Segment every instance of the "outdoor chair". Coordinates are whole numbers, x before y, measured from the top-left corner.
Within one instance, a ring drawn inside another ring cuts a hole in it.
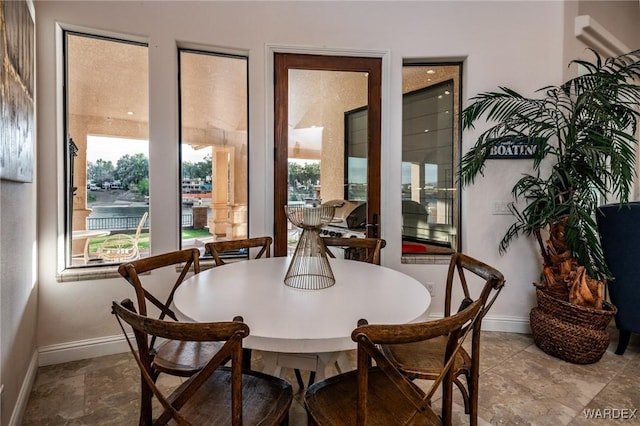
[[[249,238],[237,240],[223,241],[218,241],[205,244],[205,251],[213,256],[216,266],[223,265],[227,263],[224,261],[225,253],[235,253],[239,250],[247,250],[247,256],[251,255],[248,251],[252,248],[260,248],[260,249],[254,258],[257,259],[263,257],[270,257],[272,238],[268,236],[261,237]]]
[[[337,247],[345,249],[345,258],[363,261],[370,263],[380,265],[380,250],[386,246],[386,242],[384,239],[372,238],[352,238],[330,237],[322,237],[321,239],[325,246],[326,252],[329,257],[335,258],[335,254],[330,249],[330,247]]]
[[[136,313],[132,302],[128,299],[120,303],[112,302],[112,310],[120,325],[141,373],[141,399],[139,425],[163,425],[172,422],[182,425],[276,425],[287,424],[289,411],[293,398],[292,386],[284,380],[261,373],[242,371],[242,341],[249,333],[249,327],[243,323],[241,317],[235,317],[233,321],[208,323],[183,323],[152,319]],[[154,365],[155,358],[149,342],[150,337],[166,339],[173,341],[208,343],[217,342],[221,347],[207,362],[200,371],[196,373],[170,393],[161,389],[155,382],[156,370]],[[159,400],[161,412],[157,416],[153,415],[153,395]],[[125,325],[132,326],[137,347],[130,341]],[[231,361],[230,368],[223,365]]]
[[[97,257],[106,262],[121,262],[138,259],[140,255],[138,244],[141,232],[147,219],[148,212],[145,212],[142,217],[136,229],[134,236],[127,234],[114,234],[109,236],[101,243],[96,252]]]
[[[463,348],[456,354],[451,372],[453,381],[462,393],[466,412],[470,417],[470,425],[477,425],[478,415],[480,341],[482,320],[491,307],[504,285],[504,277],[499,271],[486,264],[461,253],[455,253],[451,258],[447,278],[444,311],[444,317],[448,318],[455,314],[456,306],[462,307],[474,300],[468,281],[482,281],[483,285],[473,294],[480,294],[474,299],[482,303],[478,320],[473,323],[470,354]],[[443,359],[449,340],[444,336],[439,338],[411,344],[385,344],[380,348],[390,361],[404,374],[411,379],[420,379],[433,380],[441,375],[444,364]],[[459,305],[453,303],[453,295],[460,293],[453,288],[457,281],[460,285],[463,297]],[[451,419],[451,406],[447,404],[447,412],[442,413],[444,419]],[[460,375],[465,377],[466,387],[460,379]],[[451,399],[451,394],[442,396]],[[473,275],[466,277],[465,271]],[[452,386],[447,391],[451,392]]]
[[[337,375],[312,385],[306,391],[304,399],[310,425],[355,425],[362,426],[370,424],[383,425],[443,425],[443,420],[436,415],[431,406],[432,397],[442,383],[444,396],[450,393],[452,369],[464,339],[479,314],[482,301],[475,301],[453,316],[433,321],[397,325],[367,324],[366,320],[360,320],[351,337],[357,344],[357,370]],[[435,378],[428,391],[424,391],[398,370],[396,365],[388,360],[378,347],[382,344],[416,344],[434,338],[444,338],[448,344],[442,358],[444,367]],[[442,398],[442,412],[448,412],[452,403],[450,398]]]
[[[122,277],[134,287],[140,315],[148,316],[147,302],[149,302],[160,311],[158,319],[163,320],[167,317],[175,321],[179,321],[172,307],[173,297],[176,290],[182,283],[191,269],[195,275],[200,272],[199,257],[200,251],[196,248],[192,248],[148,257],[119,265],[118,271]],[[220,345],[214,342],[185,342],[178,340],[165,340],[160,343],[153,336],[148,349],[153,353],[152,362],[154,380],[160,372],[183,377],[188,377],[201,370],[210,359],[218,350]],[[141,276],[164,267],[181,267],[181,270],[164,303],[150,292],[142,283]]]

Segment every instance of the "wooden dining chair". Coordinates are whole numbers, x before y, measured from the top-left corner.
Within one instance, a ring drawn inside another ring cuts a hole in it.
[[[235,252],[239,250],[247,250],[247,255],[250,259],[250,249],[255,248],[260,248],[254,258],[257,259],[264,257],[269,258],[272,242],[271,236],[257,237],[225,241],[218,241],[205,244],[205,253],[212,255],[214,259],[216,266],[227,264],[223,259],[225,253],[231,252]],[[244,365],[244,369],[251,370],[251,359],[252,353],[251,349],[245,348]]]
[[[333,237],[321,237],[326,254],[332,258],[336,258],[335,253],[330,249],[333,247],[345,249],[346,255],[349,259],[362,261],[378,265],[380,264],[380,250],[386,246],[386,242],[384,239],[372,238],[355,238]],[[304,382],[299,369],[294,369],[295,375],[300,388],[304,388]],[[308,386],[315,382],[316,371],[311,371],[309,377]]]
[[[172,304],[175,291],[182,283],[192,268],[194,274],[200,273],[199,256],[201,252],[196,248],[175,251],[148,257],[119,265],[118,271],[122,277],[134,287],[140,315],[148,316],[147,301],[160,311],[158,319],[162,320],[168,317],[174,321],[179,321],[172,308]],[[153,336],[150,343],[150,349],[153,353],[153,368],[155,372],[154,380],[160,372],[183,377],[189,377],[201,369],[219,349],[219,345],[214,342],[189,342],[166,340],[159,344]],[[181,270],[166,299],[162,301],[151,293],[143,284],[140,277],[160,268],[181,266]]]
[[[136,313],[132,301],[126,300],[121,303],[112,302],[112,310],[120,325],[141,373],[141,401],[139,425],[163,425],[173,421],[180,425],[276,425],[287,424],[289,411],[293,398],[292,386],[284,380],[261,373],[242,370],[242,341],[249,333],[249,328],[239,316],[228,322],[200,323],[175,322],[153,319]],[[160,338],[172,341],[195,342],[218,342],[221,348],[207,361],[205,366],[170,393],[162,390],[155,383],[154,354],[149,343],[149,339]],[[152,400],[154,396],[159,400],[161,412],[154,417]],[[135,336],[136,346],[130,341],[125,324],[131,326]],[[224,366],[229,359],[231,363],[230,367]]]
[[[218,241],[204,244],[206,253],[211,254],[215,260],[216,266],[224,265],[226,263],[223,259],[225,252],[231,252],[246,249],[248,256],[250,248],[260,248],[260,249],[254,258],[269,257],[272,243],[272,238],[268,236],[261,237],[258,237],[226,241]]]
[[[505,282],[502,273],[487,264],[461,253],[456,253],[451,257],[447,277],[444,311],[445,318],[452,316],[459,307],[475,298],[472,293],[479,295],[474,299],[482,304],[478,320],[473,324],[470,353],[463,348],[457,354],[452,371],[452,379],[462,394],[465,406],[465,412],[470,416],[470,425],[477,425],[478,419],[478,405],[480,342],[482,320],[491,307],[503,287]],[[448,341],[446,337],[442,337],[412,344],[404,344],[382,345],[381,349],[390,361],[404,374],[411,379],[423,379],[432,380],[440,375],[443,368],[443,358]],[[468,278],[483,282],[476,292],[471,291]],[[455,289],[457,282],[462,290],[462,300],[459,305],[454,302],[454,294],[459,294]],[[445,418],[450,418],[450,412],[443,413]],[[460,380],[461,376],[465,376],[465,384]],[[466,272],[473,274],[467,277]],[[477,278],[471,278],[474,274]]]
[[[321,240],[324,244],[328,256],[335,259],[335,255],[330,249],[330,247],[339,247],[346,250],[346,258],[363,261],[370,263],[379,265],[381,249],[386,246],[386,242],[384,239],[374,238],[354,238],[332,237],[322,237]]]
[[[431,407],[431,403],[434,393],[442,383],[443,395],[447,394],[446,386],[452,386],[450,377],[456,356],[468,331],[480,312],[481,301],[475,301],[456,314],[438,320],[418,323],[385,325],[367,324],[365,320],[359,320],[359,325],[352,333],[351,337],[357,344],[357,370],[331,377],[309,387],[304,396],[309,425],[353,425],[364,426],[369,424],[386,425],[439,425],[444,423]],[[443,355],[443,368],[433,382],[429,390],[424,391],[398,370],[396,365],[388,360],[378,347],[382,344],[412,344],[439,337],[444,338],[447,342],[446,349]],[[443,397],[442,404],[445,412],[444,405],[451,404],[451,400]]]

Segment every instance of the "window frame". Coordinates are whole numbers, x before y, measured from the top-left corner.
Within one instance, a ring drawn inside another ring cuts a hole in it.
[[[71,26],[57,26],[56,30],[59,37],[60,57],[60,80],[61,93],[60,97],[62,114],[61,119],[62,139],[62,180],[61,185],[62,193],[59,197],[63,206],[58,210],[62,213],[62,221],[60,230],[62,243],[60,263],[62,273],[57,276],[60,281],[73,280],[88,274],[84,271],[100,268],[104,272],[98,273],[89,273],[89,275],[109,277],[108,269],[114,270],[120,263],[105,263],[73,265],[73,200],[74,194],[72,189],[77,182],[73,182],[75,172],[70,167],[75,167],[73,151],[77,151],[77,144],[70,142],[74,139],[70,133],[69,78],[69,53],[68,36],[73,35],[80,37],[90,38],[144,47],[148,50],[150,44],[145,40],[138,38],[102,32],[98,30]],[[83,184],[86,188],[88,178]],[[147,127],[150,119],[147,115]]]
[[[251,149],[250,136],[250,117],[249,113],[250,97],[250,83],[249,81],[250,59],[248,54],[236,53],[223,49],[208,48],[201,46],[194,47],[178,45],[176,53],[178,74],[177,82],[178,90],[178,163],[178,184],[177,205],[179,221],[178,238],[179,249],[183,249],[182,229],[183,231],[182,216],[183,194],[183,155],[182,151],[183,139],[183,81],[181,76],[182,70],[182,53],[188,53],[227,58],[231,58],[244,60],[246,72],[246,107],[245,111],[247,126],[246,147],[246,196],[247,200],[246,205],[246,221],[247,237],[250,237],[249,231],[250,227],[250,181],[249,177],[250,165],[250,153]],[[233,254],[229,256],[247,260],[249,253],[238,255]],[[210,259],[212,256],[202,252],[201,258]]]
[[[407,67],[458,67],[453,80],[454,93],[452,98],[454,110],[452,136],[453,134],[452,149],[452,162],[453,184],[457,194],[452,198],[454,205],[452,224],[455,228],[455,245],[449,253],[404,253],[401,246],[401,263],[429,263],[434,260],[462,251],[462,217],[463,211],[461,186],[457,178],[462,152],[462,139],[461,112],[463,105],[463,87],[464,65],[463,59],[454,59],[442,61],[419,58],[403,58],[402,71]],[[429,85],[404,91],[404,72],[403,74],[402,91],[401,96],[446,82],[447,78],[435,81]],[[399,172],[402,173],[403,156],[401,153]],[[404,114],[401,118],[402,127],[404,131]],[[404,99],[402,103],[404,107]]]

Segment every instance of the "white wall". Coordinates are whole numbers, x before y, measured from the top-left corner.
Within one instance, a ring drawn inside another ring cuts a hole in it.
[[[36,328],[37,306],[36,243],[36,185],[31,183],[23,183],[0,181],[0,361],[0,383],[4,386],[2,394],[2,418],[0,424],[8,424],[15,404],[26,401],[35,372],[37,358],[33,358],[37,351]]]
[[[38,28],[39,142],[40,168],[39,215],[40,291],[38,345],[42,348],[55,348],[82,341],[94,342],[120,333],[108,310],[110,302],[133,294],[122,279],[59,283],[55,279],[59,216],[61,134],[56,61],[55,23],[98,29],[141,38],[149,42],[151,205],[154,223],[164,225],[153,230],[153,253],[177,248],[178,209],[174,205],[177,196],[165,188],[177,188],[177,170],[156,170],[152,164],[163,158],[177,164],[176,142],[178,133],[176,42],[248,51],[250,88],[250,234],[272,234],[272,154],[273,139],[271,75],[266,54],[269,46],[290,46],[387,52],[389,60],[383,93],[383,237],[388,240],[383,259],[384,264],[411,274],[423,282],[436,282],[435,313],[442,304],[442,288],[446,270],[445,265],[401,265],[399,231],[401,227],[400,204],[401,70],[403,58],[464,58],[463,99],[501,84],[529,94],[543,85],[560,83],[565,69],[564,53],[566,16],[563,2],[254,2],[100,2],[67,2],[45,1],[36,3]],[[535,301],[532,283],[538,279],[541,263],[534,243],[524,238],[516,241],[505,256],[498,255],[497,244],[510,223],[509,217],[490,214],[494,200],[509,201],[510,189],[527,162],[504,160],[487,170],[486,177],[462,193],[462,249],[496,266],[506,275],[507,285],[486,323],[488,328],[526,332],[529,310]],[[463,149],[470,147],[474,133],[463,135]]]
[[[4,180],[0,181],[0,424],[4,425],[18,422],[18,418],[25,405],[37,367],[37,311],[38,295],[36,263],[37,235],[36,211],[37,199],[37,173],[35,169],[37,160],[37,151],[34,146],[33,166],[34,170],[33,183],[23,183]],[[28,8],[33,12],[32,2],[27,2]],[[8,79],[17,84],[17,80],[9,75]],[[3,51],[0,62],[6,59]],[[7,76],[2,70],[2,74],[3,81]],[[3,90],[1,97],[7,95]],[[2,40],[3,47],[6,40]]]
[[[270,2],[46,2],[37,2],[40,104],[39,111],[39,147],[42,158],[51,159],[41,163],[40,234],[40,295],[38,345],[43,347],[119,334],[117,327],[109,312],[109,302],[132,294],[122,279],[60,283],[55,280],[58,215],[59,162],[61,127],[57,108],[55,22],[139,36],[149,41],[150,97],[150,118],[151,208],[155,224],[162,223],[165,231],[154,229],[153,252],[176,249],[178,216],[174,196],[165,189],[176,187],[177,170],[155,170],[152,165],[159,158],[178,160],[175,145],[178,133],[176,42],[193,43],[248,51],[250,68],[250,234],[272,233],[272,163],[272,101],[267,96],[272,79],[265,60],[266,45],[386,51],[390,59],[384,87],[383,147],[383,236],[388,242],[383,261],[386,265],[402,270],[424,282],[435,281],[438,294],[433,305],[440,307],[445,268],[441,265],[402,265],[400,257],[400,166],[401,110],[401,68],[403,58],[466,58],[464,67],[463,98],[501,84],[527,93],[546,84],[561,82],[562,59],[563,6],[558,2],[467,2],[317,2],[282,3]],[[534,245],[524,239],[517,241],[505,257],[497,253],[497,243],[509,224],[508,217],[491,215],[492,200],[510,200],[509,190],[524,163],[505,161],[488,171],[487,177],[463,192],[462,248],[496,266],[507,276],[508,286],[492,310],[493,317],[504,320],[495,327],[521,329],[533,302],[533,286],[540,268]],[[464,135],[464,148],[471,144],[471,135]]]

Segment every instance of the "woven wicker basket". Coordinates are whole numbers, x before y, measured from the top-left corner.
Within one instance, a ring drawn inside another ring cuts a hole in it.
[[[566,361],[578,364],[588,364],[596,362],[602,357],[610,342],[610,337],[607,327],[617,311],[616,307],[605,301],[602,310],[577,306],[561,300],[555,299],[538,289],[536,290],[538,306],[532,309],[530,315],[530,322],[534,341],[538,347],[546,353]]]

